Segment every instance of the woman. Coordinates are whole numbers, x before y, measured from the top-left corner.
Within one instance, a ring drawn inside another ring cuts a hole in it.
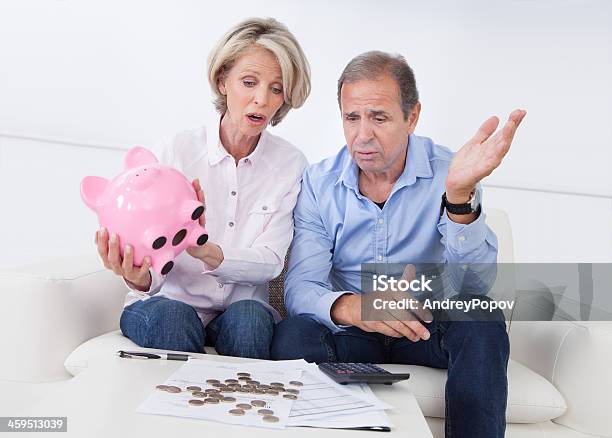
[[[304,155],[292,145],[266,131],[267,126],[279,124],[290,109],[301,107],[310,92],[310,71],[308,63],[297,41],[284,25],[273,19],[248,19],[231,29],[211,52],[208,61],[208,79],[216,96],[215,107],[221,115],[220,121],[208,127],[180,133],[161,150],[160,161],[178,168],[192,181],[200,200],[204,203],[204,194],[200,185],[206,189],[206,225],[210,240],[202,246],[189,248],[176,258],[174,268],[165,276],[158,276],[150,267],[152,262],[146,257],[142,267],[134,266],[132,249],[126,246],[124,259],[119,255],[118,238],[103,229],[96,233],[97,247],[105,266],[124,278],[131,291],[127,296],[120,323],[123,334],[143,347],[204,353],[204,345],[214,345],[219,354],[268,359],[275,324],[281,317],[268,303],[267,282],[280,274],[293,233],[292,213],[300,187],[301,176],[307,164]]]

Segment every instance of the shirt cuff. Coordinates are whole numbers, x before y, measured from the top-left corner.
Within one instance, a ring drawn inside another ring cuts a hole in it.
[[[203,267],[202,274],[207,274],[216,278],[219,283],[236,283],[242,278],[251,280],[252,284],[258,284],[274,277],[275,270],[278,265],[267,263],[256,263],[256,273],[254,270],[254,263],[245,261],[240,249],[223,247],[223,260],[219,266],[213,269],[206,263],[202,262]],[[240,283],[251,284],[247,281],[241,280]]]
[[[454,222],[449,218],[445,209],[444,213],[446,221],[446,237],[447,245],[455,254],[466,254],[476,250],[485,242],[487,233],[487,227],[485,221],[485,214],[481,211],[477,219],[473,222],[469,224],[462,224]]]
[[[131,285],[126,279],[122,277],[125,284],[129,289],[138,295],[140,299],[147,299],[159,292],[160,289],[163,282],[163,278],[161,278],[151,267],[149,270],[151,277],[151,283],[150,288],[146,291],[142,291],[131,286]]]
[[[330,292],[325,294],[318,299],[316,306],[316,320],[330,329],[334,334],[350,326],[342,325],[338,325],[334,323],[331,317],[331,309],[336,300],[341,296],[347,294],[354,294],[354,292],[348,291],[339,291],[335,292]]]

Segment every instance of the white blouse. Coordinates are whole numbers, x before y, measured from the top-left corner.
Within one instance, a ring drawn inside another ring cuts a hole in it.
[[[246,299],[258,300],[271,310],[276,320],[280,321],[280,316],[268,303],[267,282],[279,275],[283,268],[284,258],[293,236],[293,211],[301,185],[302,175],[308,163],[302,152],[286,141],[264,130],[254,151],[237,163],[221,144],[217,124],[214,129],[201,128],[180,133],[154,150],[160,162],[178,168],[190,181],[199,178],[205,197],[206,210],[205,219],[210,241],[220,245],[225,258],[216,270],[184,251],[176,259],[173,269],[165,276],[160,276],[151,269],[152,283],[149,291],[143,292],[131,289],[126,298],[124,307],[140,299],[144,300],[156,295],[181,301],[194,307],[205,326],[234,302]]]

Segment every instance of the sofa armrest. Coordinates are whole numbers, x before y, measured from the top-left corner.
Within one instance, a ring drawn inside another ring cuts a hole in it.
[[[535,371],[551,381],[564,397],[568,407],[566,413],[552,421],[584,433],[602,436],[612,436],[612,423],[609,416],[609,407],[612,403],[612,326],[612,322],[573,322],[563,321],[539,322],[513,321],[510,328],[511,354],[512,358]]]
[[[7,353],[0,363],[0,379],[21,382],[46,382],[70,378],[63,365],[66,358],[76,347],[90,338],[117,329],[127,289],[121,280],[111,272],[103,268],[96,253],[80,256],[50,260],[14,269],[0,271],[0,291],[4,299],[0,311],[0,332],[4,334],[0,340],[0,350]]]

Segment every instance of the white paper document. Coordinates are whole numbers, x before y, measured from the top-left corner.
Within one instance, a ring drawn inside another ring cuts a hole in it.
[[[301,381],[305,384],[301,388],[300,397],[293,403],[287,424],[289,426],[302,426],[336,428],[384,428],[392,426],[384,410],[392,407],[377,399],[367,384],[340,385],[319,370],[318,366],[302,360],[294,361],[285,361],[258,363],[252,365],[252,369],[281,370],[288,372],[293,371],[302,371]]]
[[[198,386],[204,390],[213,387],[205,381],[211,379],[216,379],[223,383],[226,379],[236,379],[237,373],[242,372],[250,373],[252,379],[267,384],[273,382],[280,382],[290,387],[289,381],[300,380],[302,372],[298,369],[290,370],[260,368],[256,369],[249,363],[242,364],[196,359],[190,359],[166,380],[163,385],[176,386],[183,390],[179,393],[172,393],[156,390],[137,409],[137,413],[175,416],[193,418],[235,424],[277,429],[283,429],[287,423],[294,401],[277,395],[234,392],[225,395],[236,399],[235,401],[193,406],[188,403],[193,397],[190,391],[185,390],[189,386]],[[255,399],[267,402],[264,406],[259,406],[245,411],[245,415],[233,416],[228,411],[232,409],[236,409],[236,405],[242,403],[250,403]],[[273,411],[273,416],[278,417],[278,422],[268,422],[256,411],[260,409],[268,409]]]

